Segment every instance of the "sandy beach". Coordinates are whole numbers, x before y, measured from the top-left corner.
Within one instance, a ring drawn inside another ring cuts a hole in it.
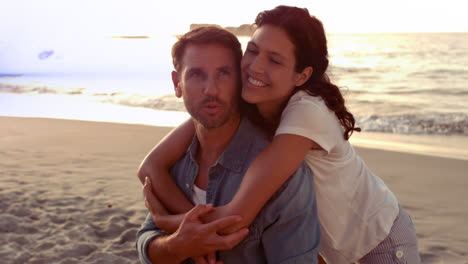
[[[136,233],[146,214],[141,192],[141,185],[134,174],[144,155],[172,128],[149,126],[37,118],[0,117],[0,263],[60,263],[64,264],[83,263],[138,263],[134,242]],[[395,193],[403,207],[411,214],[417,230],[421,256],[424,263],[468,263],[468,228],[464,223],[468,217],[467,200],[468,172],[468,161],[372,149],[358,148],[359,153],[376,174],[380,176]]]

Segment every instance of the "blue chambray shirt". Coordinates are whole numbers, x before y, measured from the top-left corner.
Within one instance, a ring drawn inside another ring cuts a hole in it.
[[[320,235],[316,206],[316,201],[311,172],[308,166],[303,163],[294,174],[274,195],[264,207],[249,228],[249,234],[244,240],[231,250],[218,252],[218,258],[226,264],[236,263],[317,263]],[[239,187],[244,175],[250,164],[264,147],[269,144],[267,137],[246,118],[243,118],[235,135],[217,162],[209,170],[209,178],[207,190],[207,202],[217,206],[225,205],[230,202]],[[171,171],[172,176],[190,201],[192,199],[193,187],[198,170],[198,166],[195,159],[198,146],[198,142],[195,136],[193,141],[184,157],[175,164]],[[137,236],[137,249],[141,263],[151,263],[147,254],[147,246],[154,238],[167,234],[156,226],[152,219],[149,213]],[[189,258],[183,263],[193,263]]]

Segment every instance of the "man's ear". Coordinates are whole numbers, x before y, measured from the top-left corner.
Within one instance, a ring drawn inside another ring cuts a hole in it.
[[[298,73],[298,77],[296,81],[296,86],[300,86],[307,82],[311,76],[313,72],[313,68],[310,66],[309,66],[305,68],[304,69],[301,73]]]
[[[172,77],[172,81],[174,86],[175,94],[178,98],[182,97],[182,91],[180,87],[180,84],[179,73],[175,71],[172,71],[171,75]]]

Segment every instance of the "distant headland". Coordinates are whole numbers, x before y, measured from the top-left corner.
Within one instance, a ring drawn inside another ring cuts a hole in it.
[[[255,26],[251,24],[243,24],[237,27],[221,27],[229,31],[237,36],[251,36],[255,30]],[[190,26],[190,30],[194,30],[193,29],[205,26],[216,26],[220,27],[219,25],[215,24],[191,24]]]
[[[147,39],[152,37],[149,36],[113,36],[110,38],[115,38],[130,39]]]

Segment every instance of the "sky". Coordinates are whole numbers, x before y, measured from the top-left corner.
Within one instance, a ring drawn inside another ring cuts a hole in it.
[[[0,41],[13,38],[20,38],[29,41],[39,38],[78,36],[99,36],[142,35],[179,34],[187,31],[191,23],[211,23],[223,26],[235,26],[252,23],[257,13],[263,10],[270,9],[280,4],[308,7],[310,13],[321,19],[328,33],[370,33],[393,32],[468,32],[468,20],[465,15],[468,5],[467,0],[353,0],[323,0],[319,1],[285,0],[280,1],[274,0],[262,1],[246,0],[224,1],[199,0],[167,1],[145,0],[0,0]]]

